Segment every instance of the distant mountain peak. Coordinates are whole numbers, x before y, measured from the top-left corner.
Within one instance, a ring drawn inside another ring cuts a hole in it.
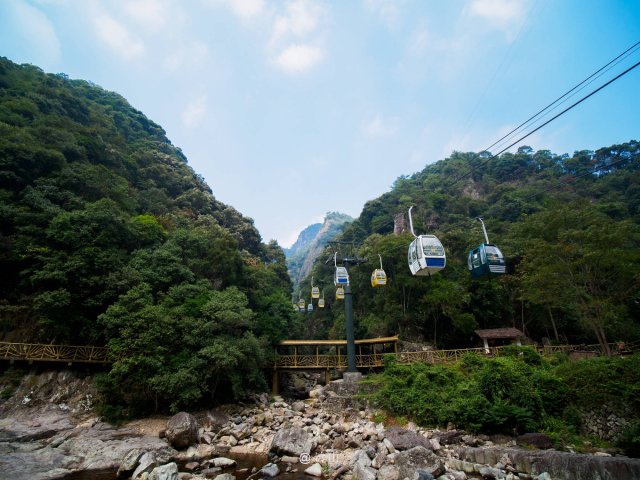
[[[338,212],[327,212],[325,217],[323,223],[316,223],[308,226],[300,233],[295,243],[288,249],[284,249],[287,260],[287,264],[290,277],[295,288],[299,283],[303,279],[310,273],[314,262],[326,244],[340,234],[348,223],[352,222],[353,218],[346,214]]]

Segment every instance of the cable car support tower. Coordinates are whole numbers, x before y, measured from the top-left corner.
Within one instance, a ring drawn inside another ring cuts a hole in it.
[[[353,306],[352,291],[348,282],[344,287],[345,319],[346,326],[347,354],[347,372],[358,372],[356,365],[355,340],[353,314]],[[336,266],[339,263],[348,270],[349,266],[356,266],[363,263],[368,262],[368,258],[357,257],[355,253],[356,247],[355,242],[337,241],[332,241],[327,243],[332,249],[334,253],[324,264],[329,264],[332,260]],[[342,254],[343,247],[347,252],[346,256]]]

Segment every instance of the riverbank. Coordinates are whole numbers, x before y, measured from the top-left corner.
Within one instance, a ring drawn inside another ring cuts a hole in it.
[[[589,480],[599,478],[640,479],[640,460],[616,456],[616,452],[595,451],[590,455],[533,449],[532,445],[544,437],[531,437],[526,445],[514,438],[475,436],[456,430],[422,429],[411,423],[402,426],[379,422],[380,414],[353,400],[349,385],[337,380],[326,387],[315,386],[307,400],[288,401],[258,395],[251,404],[228,405],[210,410],[181,415],[179,422],[169,417],[157,417],[134,421],[118,427],[103,422],[92,411],[93,394],[90,378],[78,378],[68,372],[50,372],[24,377],[12,396],[0,405],[0,467],[5,478],[39,480],[100,478],[128,478],[135,474],[137,478],[182,480],[210,478],[221,480],[276,477],[281,480],[291,480],[303,477],[352,480],[388,480],[419,479],[462,480],[468,478],[502,478],[511,480],[552,479]]]

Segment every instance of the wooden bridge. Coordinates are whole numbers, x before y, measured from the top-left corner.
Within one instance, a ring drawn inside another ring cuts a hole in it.
[[[397,348],[398,337],[384,337],[371,339],[356,340],[356,364],[358,368],[365,369],[380,368],[384,366],[384,358],[388,355],[393,355],[398,363],[407,364],[418,362],[433,363],[450,363],[458,360],[467,353],[476,353],[489,356],[499,356],[504,347],[475,348],[442,350],[428,350],[408,352],[399,352]],[[329,370],[347,368],[346,340],[284,340],[277,345],[277,359],[272,366],[274,371],[299,370]],[[111,363],[108,347],[0,342],[0,359],[12,361],[45,362],[83,363],[104,364]],[[544,355],[559,353],[574,353],[590,356],[603,354],[601,345],[560,345],[536,347],[537,351]],[[609,348],[615,353],[630,353],[640,350],[640,343],[624,345],[611,343]]]
[[[347,369],[346,340],[284,340],[279,343],[276,350],[277,359],[273,366],[272,389],[275,395],[279,388],[279,373],[283,371],[308,370],[325,370],[325,383],[329,383],[331,369]],[[408,364],[420,362],[432,364],[452,363],[461,359],[465,354],[474,353],[485,356],[500,356],[505,346],[442,350],[428,350],[408,352],[398,352],[397,346],[398,336],[355,341],[356,347],[356,366],[360,369],[375,369],[384,367],[385,357],[392,355],[400,364]],[[553,345],[541,347],[533,347],[542,355],[561,353],[589,357],[603,354],[602,347],[598,344],[592,345]],[[627,345],[609,344],[611,351],[617,354],[640,351],[640,344]]]
[[[74,363],[84,363],[103,364],[110,363],[107,347],[83,346],[57,345],[43,344],[21,343],[0,342],[0,359],[8,360],[12,362],[16,360],[28,361],[30,364],[35,361],[42,362],[64,362],[70,365]]]

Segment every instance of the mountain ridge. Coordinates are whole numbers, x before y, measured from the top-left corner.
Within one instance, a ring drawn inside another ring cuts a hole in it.
[[[287,262],[288,271],[295,291],[301,281],[308,276],[312,269],[315,261],[322,251],[325,245],[341,233],[344,229],[353,219],[348,215],[337,212],[327,212],[323,222],[310,225],[301,232],[291,248],[285,250]]]

